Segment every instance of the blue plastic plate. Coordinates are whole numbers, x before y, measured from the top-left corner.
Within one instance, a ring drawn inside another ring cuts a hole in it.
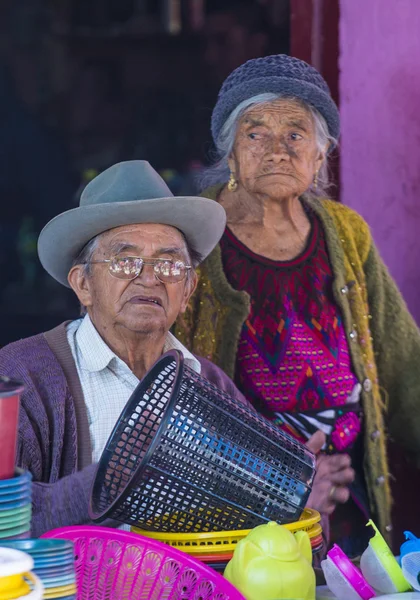
[[[30,472],[17,468],[16,471],[16,476],[10,479],[0,480],[0,490],[3,490],[5,488],[11,488],[22,485],[25,483],[27,484],[31,482],[32,476]]]
[[[45,588],[58,587],[67,585],[74,584],[76,580],[75,574],[71,575],[65,576],[66,575],[47,578],[41,578]]]
[[[3,511],[7,511],[14,510],[18,508],[26,507],[31,505],[31,499],[26,499],[22,500],[14,501],[2,503],[0,501],[0,515],[1,515]]]
[[[29,551],[28,553],[33,557],[34,561],[41,560],[49,560],[59,558],[66,558],[70,559],[74,562],[74,554],[73,550],[59,550],[55,552],[45,552],[47,553],[40,552],[33,552]]]
[[[15,493],[28,492],[30,492],[32,487],[30,482],[28,481],[29,482],[24,482],[21,484],[3,488],[0,488],[0,499],[3,500],[4,496]]]
[[[34,558],[34,570],[37,571],[43,568],[48,567],[60,567],[74,565],[74,559],[73,555],[69,555],[62,557],[40,558]]]
[[[44,557],[34,557],[34,570],[38,572],[39,570],[44,569],[59,569],[59,573],[54,573],[54,576],[62,574],[64,569],[71,568],[74,570],[74,557],[71,555],[60,555],[62,556],[50,557],[52,556]]]
[[[60,559],[66,559],[74,564],[74,554],[72,550],[65,550],[63,551],[58,551],[55,553],[50,552],[46,553],[38,553],[28,552],[33,558],[35,562],[39,561]]]
[[[70,540],[47,539],[30,538],[25,540],[18,540],[9,542],[6,546],[31,554],[36,559],[36,555],[40,554],[45,555],[51,553],[55,554],[64,552],[73,555],[73,544]]]
[[[0,496],[0,508],[5,504],[12,502],[20,501],[25,499],[27,503],[31,503],[32,497],[31,488],[11,493],[4,494]]]
[[[74,564],[70,564],[66,566],[49,566],[38,568],[34,568],[33,571],[42,579],[47,579],[52,577],[67,576],[73,575],[75,573],[75,569]]]

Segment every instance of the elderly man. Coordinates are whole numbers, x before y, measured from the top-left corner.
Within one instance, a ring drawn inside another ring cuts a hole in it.
[[[218,203],[204,198],[174,197],[162,179],[146,161],[130,161],[113,166],[94,179],[81,194],[80,207],[61,214],[50,221],[40,234],[38,249],[42,266],[59,282],[73,289],[83,308],[84,318],[61,324],[53,330],[9,345],[0,351],[0,373],[23,381],[25,388],[21,404],[17,464],[33,473],[33,534],[37,536],[51,528],[87,522],[89,492],[96,466],[109,436],[125,404],[146,372],[164,351],[174,348],[181,350],[188,365],[230,394],[242,399],[234,385],[220,369],[207,360],[193,356],[169,331],[178,315],[184,311],[197,283],[194,267],[207,256],[219,241],[225,226],[225,211]]]

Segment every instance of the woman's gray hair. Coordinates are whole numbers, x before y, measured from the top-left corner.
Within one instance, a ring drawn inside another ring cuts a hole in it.
[[[294,100],[302,105],[311,115],[314,121],[317,145],[320,151],[325,152],[329,146],[337,146],[338,141],[329,134],[327,123],[323,116],[312,106],[297,97],[284,96],[280,94],[264,93],[247,99],[238,105],[231,113],[221,129],[216,145],[215,161],[213,165],[203,171],[201,179],[201,189],[222,183],[226,183],[229,179],[230,173],[228,161],[233,149],[239,122],[243,115],[253,106],[270,103],[283,98]],[[328,195],[330,186],[328,162],[327,157],[323,162],[318,174],[317,186],[312,185],[305,193],[306,198],[311,196],[324,197]]]

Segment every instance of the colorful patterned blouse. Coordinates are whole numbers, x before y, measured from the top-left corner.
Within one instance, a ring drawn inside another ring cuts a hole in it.
[[[253,253],[227,228],[221,241],[223,266],[228,280],[235,289],[247,291],[251,298],[250,313],[242,328],[238,349],[235,376],[237,386],[258,410],[301,441],[305,441],[319,428],[327,434],[327,452],[347,452],[353,454],[359,446],[362,414],[359,402],[360,386],[353,371],[341,315],[334,301],[332,293],[332,272],[322,228],[317,218],[309,213],[312,224],[311,233],[305,249],[297,258],[287,261],[274,261]],[[365,518],[367,504],[362,481],[361,498],[356,501]],[[351,527],[345,523],[346,535]],[[361,513],[357,510],[359,521]]]

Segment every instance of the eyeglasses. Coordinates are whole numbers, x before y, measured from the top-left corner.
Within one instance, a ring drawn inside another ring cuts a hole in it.
[[[90,264],[96,264],[107,263],[109,266],[109,271],[111,275],[119,279],[128,280],[132,280],[140,275],[145,265],[153,266],[154,274],[156,278],[163,283],[179,283],[184,280],[188,271],[192,269],[192,266],[186,265],[181,260],[173,260],[161,258],[151,259],[146,259],[139,257],[125,257],[117,256],[110,259],[99,261],[91,261]]]

